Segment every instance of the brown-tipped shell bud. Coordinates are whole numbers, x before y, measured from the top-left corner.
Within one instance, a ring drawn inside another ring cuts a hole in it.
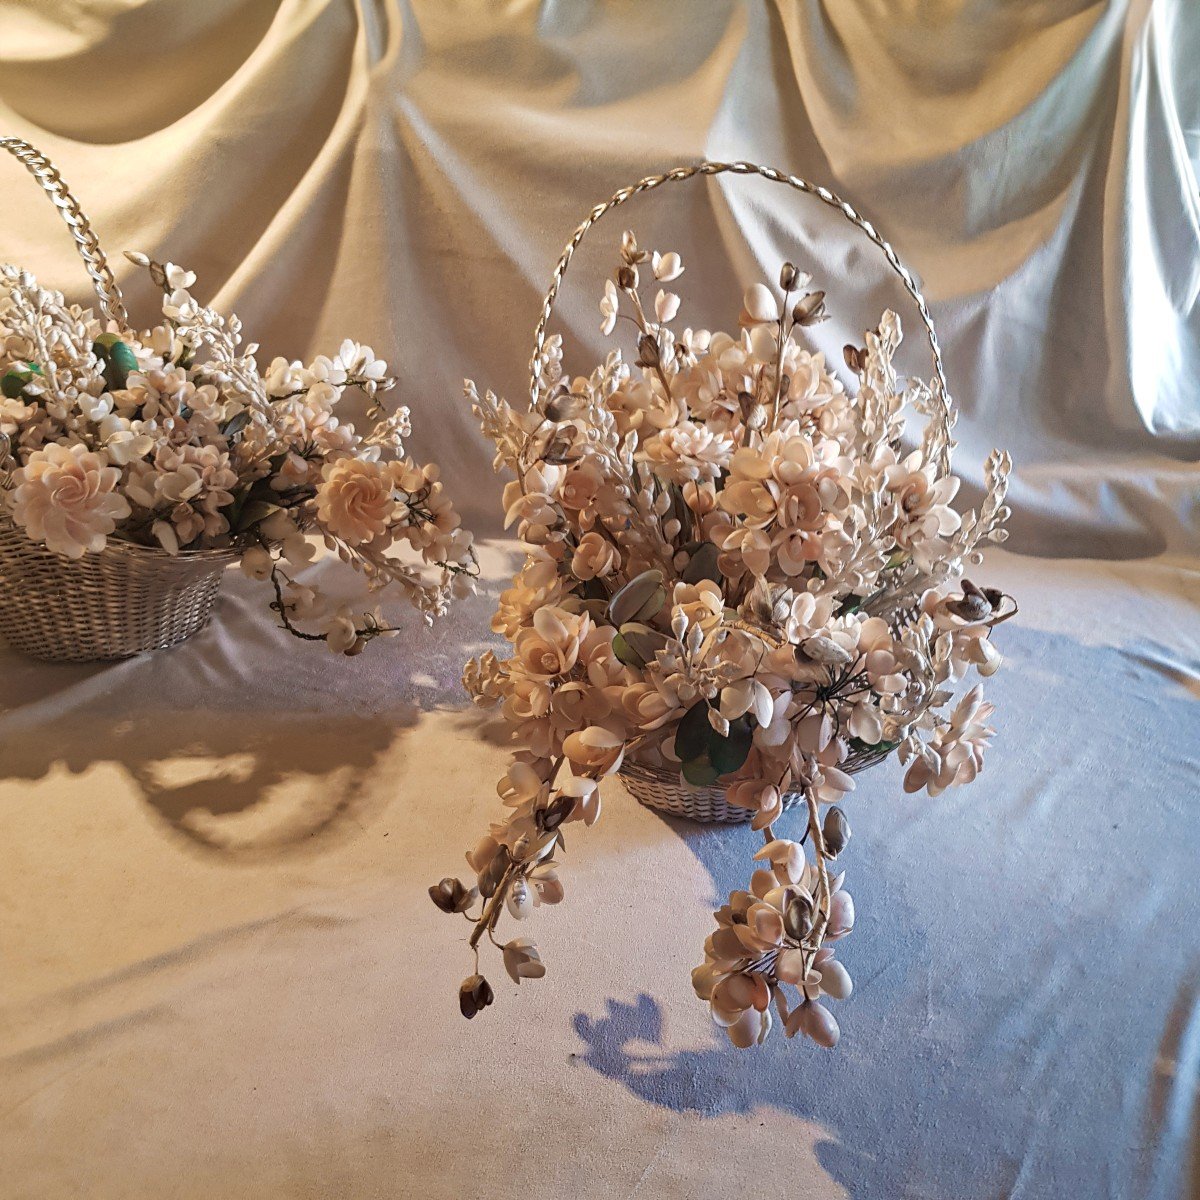
[[[795,265],[789,262],[784,262],[781,268],[779,282],[780,286],[785,292],[789,292],[795,289],[799,273]]]
[[[463,1016],[470,1019],[493,1002],[494,994],[486,979],[480,975],[476,974],[466,978],[460,986],[459,995],[460,1010]]]
[[[552,800],[543,808],[536,812],[535,819],[541,830],[545,832],[552,832],[560,827],[569,817],[575,806],[575,800],[574,796],[560,795]]]
[[[475,889],[469,889],[457,878],[447,877],[429,888],[429,895],[437,907],[447,913],[463,912],[470,906],[476,894]]]
[[[962,585],[963,593],[960,599],[946,601],[945,606],[948,611],[966,621],[975,622],[984,620],[992,614],[993,606],[985,595],[968,580],[963,578]]]
[[[660,362],[660,349],[657,341],[652,335],[644,334],[639,338],[638,347],[639,353],[638,366],[652,368],[658,366]]]
[[[789,937],[801,943],[810,934],[814,923],[813,906],[807,895],[797,893],[787,904],[784,911],[784,928]]]
[[[480,894],[486,898],[490,898],[496,891],[509,866],[510,858],[507,850],[503,849],[493,857],[488,865],[479,876],[478,883]]]
[[[853,372],[860,373],[865,369],[866,361],[866,351],[851,345],[845,345],[843,351],[845,363]]]
[[[819,291],[806,294],[793,308],[793,318],[796,323],[802,326],[811,326],[826,320],[828,316],[825,310],[825,291]]]
[[[618,270],[616,280],[619,287],[624,290],[631,291],[637,288],[639,280],[639,276],[636,267],[628,264],[624,264]]]
[[[826,812],[822,828],[822,835],[825,852],[830,857],[836,858],[842,851],[850,839],[851,833],[850,827],[842,810],[835,805]]]

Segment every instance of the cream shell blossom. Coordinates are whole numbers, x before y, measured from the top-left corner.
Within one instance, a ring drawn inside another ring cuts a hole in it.
[[[725,433],[715,432],[704,425],[686,421],[665,429],[644,443],[644,448],[638,455],[638,460],[647,463],[657,476],[665,481],[681,484],[715,479],[729,463],[733,455],[734,445],[732,438]]]
[[[329,532],[352,545],[361,545],[382,536],[396,514],[395,481],[388,464],[345,457],[324,466],[317,494],[318,520]]]
[[[16,477],[18,481],[10,501],[13,520],[36,542],[44,543],[49,550],[73,559],[81,558],[86,552],[100,552],[119,521],[130,515],[131,509],[127,499],[115,491],[120,481],[120,471],[109,464],[104,456],[90,451],[82,444],[68,446],[53,442],[32,453]]]

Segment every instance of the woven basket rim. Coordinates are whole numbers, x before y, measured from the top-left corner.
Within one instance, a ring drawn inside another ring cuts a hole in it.
[[[626,757],[622,762],[616,774],[638,776],[646,781],[659,784],[669,783],[692,792],[701,793],[716,791],[727,792],[732,780],[732,773],[720,776],[716,782],[710,785],[696,785],[691,783],[682,775],[681,764],[677,766],[670,763],[653,764]],[[848,774],[856,774],[884,761],[894,753],[894,747],[884,751],[854,751],[839,765],[839,769]]]
[[[247,546],[235,545],[188,550],[182,549],[174,554],[159,546],[148,546],[110,535],[103,550],[86,552],[80,559],[71,559],[66,556],[57,554],[42,543],[34,541],[12,520],[11,515],[0,511],[0,531],[24,539],[32,549],[52,555],[67,564],[94,561],[107,554],[167,562],[216,563],[221,561],[232,562],[241,557]]]

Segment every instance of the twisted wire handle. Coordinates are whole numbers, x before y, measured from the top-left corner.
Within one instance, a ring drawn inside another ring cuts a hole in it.
[[[846,201],[826,188],[776,169],[744,161],[729,162],[705,161],[692,166],[677,167],[662,174],[648,176],[616,192],[606,201],[594,207],[572,235],[556,265],[534,334],[534,349],[530,362],[530,393],[532,403],[537,403],[546,333],[560,287],[573,254],[588,231],[604,214],[640,194],[657,188],[668,182],[685,180],[697,176],[712,176],[728,172],[740,175],[757,175],[774,182],[784,183],[801,192],[812,196],[839,212],[881,250],[891,268],[899,277],[913,300],[924,325],[932,357],[935,378],[934,385],[943,413],[949,413],[951,402],[940,345],[927,304],[915,280],[891,246],[863,216]]]
[[[25,166],[58,209],[73,237],[85,267],[92,280],[101,312],[123,330],[128,329],[128,317],[121,292],[89,221],[53,163],[30,143],[16,137],[0,137],[0,148],[6,150]]]

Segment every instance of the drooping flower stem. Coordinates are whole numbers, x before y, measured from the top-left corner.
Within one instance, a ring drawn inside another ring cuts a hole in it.
[[[808,825],[815,856],[815,862],[818,878],[818,912],[806,952],[805,964],[806,972],[812,969],[813,961],[820,950],[830,917],[831,905],[831,892],[824,841],[815,789],[810,783],[804,783],[803,790],[808,812]]]

